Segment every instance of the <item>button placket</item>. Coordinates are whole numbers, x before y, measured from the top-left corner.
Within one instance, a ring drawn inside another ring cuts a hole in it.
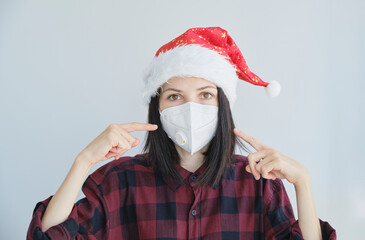
[[[200,205],[202,194],[202,188],[200,187],[192,187],[192,189],[194,193],[195,198],[191,206],[189,216],[189,239],[196,239],[198,235],[199,236],[201,224],[200,218],[200,214],[201,208],[200,210]],[[190,179],[192,185],[192,175]]]

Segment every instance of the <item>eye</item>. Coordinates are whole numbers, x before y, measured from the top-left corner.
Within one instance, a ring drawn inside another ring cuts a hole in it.
[[[170,98],[175,96],[179,97],[179,95],[173,94],[168,96],[168,100],[175,101],[173,100],[178,100],[176,98],[172,98],[172,99]]]
[[[209,99],[213,96],[211,93],[207,92],[203,92],[203,94],[201,95],[206,96],[202,98]],[[211,97],[209,97],[210,94]],[[208,96],[208,97],[207,98],[207,96]]]

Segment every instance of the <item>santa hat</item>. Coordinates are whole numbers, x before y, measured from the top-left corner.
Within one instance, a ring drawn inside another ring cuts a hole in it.
[[[231,110],[236,99],[236,87],[238,80],[243,80],[252,84],[265,87],[268,96],[274,97],[280,94],[280,86],[278,82],[274,80],[269,83],[262,80],[249,69],[241,52],[233,40],[228,34],[227,31],[219,27],[204,27],[200,28],[191,28],[181,35],[164,45],[158,50],[149,66],[145,69],[143,77],[145,84],[142,90],[143,99],[146,104],[149,104],[151,97],[158,95],[157,89],[174,76],[186,76],[203,78],[212,82],[223,89],[229,101]]]

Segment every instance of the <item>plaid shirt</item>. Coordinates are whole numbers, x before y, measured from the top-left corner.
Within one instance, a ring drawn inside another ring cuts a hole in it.
[[[36,204],[27,234],[27,239],[172,239],[256,239],[303,239],[298,223],[294,216],[291,204],[281,179],[271,180],[265,179],[255,180],[252,174],[245,170],[248,161],[246,156],[236,155],[236,161],[227,169],[228,174],[220,179],[219,185],[200,187],[195,187],[194,182],[207,166],[206,162],[193,174],[176,163],[176,167],[186,184],[180,184],[174,180],[169,180],[154,171],[146,153],[132,156],[124,156],[102,166],[88,176],[81,188],[86,197],[76,202],[68,218],[63,222],[50,228],[45,232],[41,232],[41,219],[48,204],[53,195]],[[322,232],[323,239],[336,239],[336,230],[331,227],[329,223],[319,219]]]

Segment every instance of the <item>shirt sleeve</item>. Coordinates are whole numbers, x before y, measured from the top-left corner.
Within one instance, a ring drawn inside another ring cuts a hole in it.
[[[298,222],[295,218],[291,204],[288,196],[284,186],[281,179],[274,180],[265,180],[266,182],[264,186],[264,217],[265,239],[279,239],[300,240],[304,239],[300,228]],[[328,222],[322,221],[319,217],[319,221],[322,233],[322,240],[337,240],[336,231]]]
[[[100,187],[94,182],[89,175],[82,187],[82,191],[86,196],[75,203],[69,216],[65,221],[48,229],[43,233],[42,228],[41,219],[50,201],[54,195],[51,196],[44,200],[37,203],[34,209],[31,221],[27,233],[27,240],[50,239],[104,239],[108,232],[107,210],[101,187]]]

